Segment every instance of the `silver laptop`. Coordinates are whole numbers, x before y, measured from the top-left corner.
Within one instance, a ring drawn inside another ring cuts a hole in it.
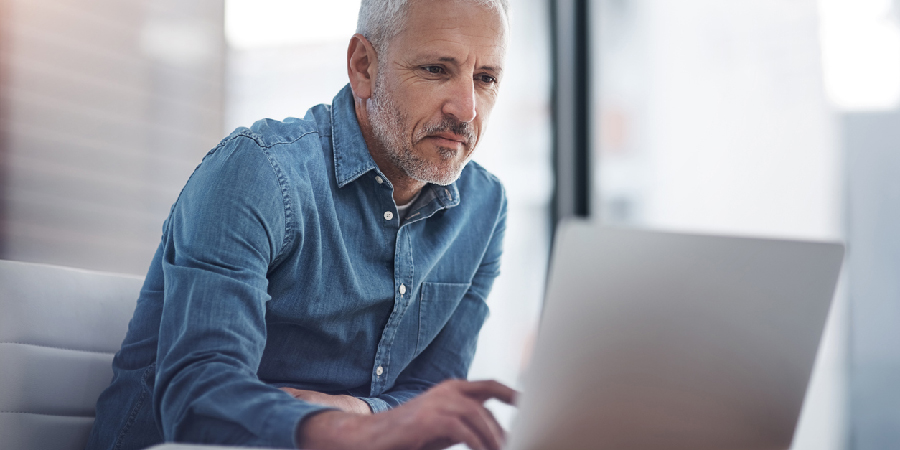
[[[698,235],[607,228],[584,222],[566,222],[558,230],[541,327],[530,365],[523,379],[523,395],[509,437],[509,450],[652,449],[788,449],[791,443],[844,255],[843,244]]]

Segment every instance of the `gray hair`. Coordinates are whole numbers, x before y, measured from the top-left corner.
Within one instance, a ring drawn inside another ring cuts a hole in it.
[[[359,13],[356,32],[366,37],[378,53],[382,53],[390,40],[396,36],[405,25],[410,0],[362,0]],[[502,13],[508,24],[509,18],[508,14],[509,6],[509,0],[464,0]]]

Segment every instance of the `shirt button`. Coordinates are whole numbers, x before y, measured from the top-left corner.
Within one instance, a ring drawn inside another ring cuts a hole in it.
[[[378,366],[380,367],[377,367],[376,372],[377,376],[381,376],[383,374],[384,370],[382,366]]]
[[[392,220],[394,215],[393,214],[391,211],[386,211],[384,214],[384,219],[388,221]]]
[[[384,180],[379,176],[376,176],[375,179],[378,184],[382,184]]]
[[[403,284],[402,283],[399,287],[399,292],[401,296],[404,295],[405,295],[406,291],[407,290],[405,285]]]

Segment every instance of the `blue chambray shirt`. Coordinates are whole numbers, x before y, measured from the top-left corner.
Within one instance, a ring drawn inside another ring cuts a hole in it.
[[[489,311],[485,301],[499,268],[506,215],[506,198],[499,180],[471,161],[456,182],[448,186],[427,185],[402,222],[392,197],[393,187],[370,156],[356,119],[351,91],[346,86],[330,105],[313,106],[303,119],[263,120],[248,128],[239,128],[208,153],[188,181],[165,222],[161,242],[151,264],[123,345],[113,361],[114,380],[98,401],[96,419],[88,449],[138,449],[163,441],[195,442],[295,448],[295,429],[302,418],[325,408],[303,402],[276,388],[284,386],[357,396],[377,412],[397,406],[444,379],[466,377],[480,329]]]

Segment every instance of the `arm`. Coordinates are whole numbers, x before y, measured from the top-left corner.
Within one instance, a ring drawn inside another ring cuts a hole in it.
[[[461,442],[474,450],[498,450],[504,446],[505,433],[489,411],[482,405],[487,399],[495,398],[511,405],[515,400],[516,393],[508,387],[494,381],[479,381],[449,380],[436,385],[423,394],[397,408],[382,413],[365,415],[338,411],[328,411],[311,417],[298,428],[298,441],[302,446],[322,450],[350,450],[364,448],[371,450],[405,449],[412,450],[441,449]]]
[[[277,447],[295,447],[295,430],[302,418],[326,408],[295,400],[286,393],[259,381],[255,375],[266,343],[265,305],[268,300],[266,275],[290,244],[286,202],[272,165],[252,140],[245,138],[230,138],[207,156],[189,180],[172,210],[164,231],[163,269],[165,280],[165,293],[157,357],[157,370],[153,401],[158,423],[167,441],[232,444]]]

